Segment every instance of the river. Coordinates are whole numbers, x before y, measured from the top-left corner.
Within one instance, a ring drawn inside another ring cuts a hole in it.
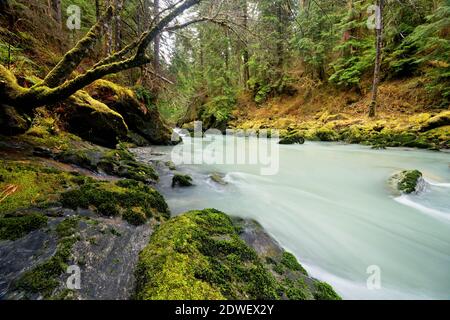
[[[264,165],[246,164],[184,164],[176,166],[178,171],[190,174],[196,186],[188,188],[171,188],[170,170],[160,163],[159,167],[163,172],[160,187],[173,213],[178,214],[192,209],[215,208],[231,215],[255,219],[287,250],[292,252],[312,276],[331,284],[344,299],[450,299],[450,153],[398,149],[374,150],[365,146],[330,143],[308,142],[303,145],[275,146],[277,170],[269,175],[260,174]],[[392,192],[387,182],[392,173],[405,169],[418,169],[423,173],[427,182],[425,190],[419,194],[400,196]],[[136,148],[135,152],[142,161],[165,161],[173,157],[174,151],[173,147]],[[263,144],[274,145],[270,140],[251,138],[235,138],[243,144],[246,151],[255,152]],[[183,154],[197,154],[201,151],[193,149],[196,139],[185,139],[184,144],[175,148],[184,148]],[[215,136],[212,142],[200,142],[204,147],[215,143],[221,146],[232,143],[221,136]],[[209,176],[212,172],[220,173],[228,184],[222,185],[211,180]],[[206,159],[225,152],[212,148],[202,153]]]

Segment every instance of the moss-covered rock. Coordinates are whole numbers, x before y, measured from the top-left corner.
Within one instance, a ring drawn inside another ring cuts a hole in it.
[[[281,136],[279,143],[280,144],[286,145],[291,144],[304,144],[305,140],[303,136],[299,133],[297,132],[290,133],[292,132],[290,132],[285,135]]]
[[[67,123],[69,131],[78,135],[84,139],[108,147],[113,147],[120,141],[127,138],[128,128],[122,116],[101,102],[94,99],[85,91],[78,91],[67,100],[61,107],[56,109],[62,120]]]
[[[60,285],[60,275],[66,272],[69,260],[72,254],[72,247],[78,240],[76,232],[79,222],[79,217],[69,217],[60,222],[56,227],[54,231],[56,233],[58,240],[57,248],[55,253],[52,257],[23,274],[14,284],[15,290],[22,291],[26,295],[29,293],[38,294],[44,298],[50,298],[52,294]]]
[[[166,145],[173,144],[171,140],[172,136],[172,131],[162,118],[156,106],[152,105],[150,101],[144,101],[144,96],[140,100],[133,90],[121,86],[106,80],[99,80],[90,86],[90,92],[93,97],[107,105],[110,108],[116,111],[122,115],[129,129],[133,131],[153,144]]]
[[[170,217],[170,211],[164,199],[158,191],[153,188],[135,180],[122,180],[117,182],[95,181],[85,181],[79,188],[68,191],[61,195],[61,202],[65,207],[73,209],[83,208],[87,209],[89,208],[104,216],[121,216],[126,220],[133,224],[141,224],[151,218],[158,220],[163,220]]]
[[[18,216],[14,216],[0,217],[0,240],[15,240],[25,235],[30,232],[41,228],[47,225],[48,220],[46,216],[45,216],[40,213],[29,213],[29,214]]]
[[[335,293],[335,299],[339,298],[332,289],[328,294],[319,295],[319,289],[315,285],[316,281],[311,278],[307,278],[306,273],[293,256],[287,253],[281,255],[266,263],[259,254],[239,237],[240,228],[225,214],[213,209],[209,209],[201,211],[192,211],[172,219],[165,223],[153,234],[149,244],[141,253],[136,271],[137,289],[135,298],[148,300],[159,299],[192,299],[196,300],[205,299],[299,299],[332,298],[331,293]],[[283,265],[282,275],[274,275],[271,270],[272,264],[279,264]]]
[[[413,193],[418,191],[423,183],[423,177],[421,172],[417,170],[407,170],[394,174],[390,179],[390,184],[398,191],[402,193],[408,194]]]
[[[188,187],[193,185],[192,181],[192,177],[191,177],[188,175],[178,174],[178,173],[174,175],[172,179],[172,187],[180,186],[181,187]]]
[[[426,121],[425,124],[422,125],[421,130],[423,132],[437,128],[450,125],[450,111],[447,110],[442,112]]]

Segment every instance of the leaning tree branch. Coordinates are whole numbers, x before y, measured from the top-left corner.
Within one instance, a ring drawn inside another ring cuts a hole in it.
[[[78,66],[84,58],[88,56],[94,49],[96,43],[101,35],[106,23],[111,19],[114,13],[114,9],[110,6],[99,20],[75,46],[74,48],[67,52],[59,62],[48,74],[40,85],[52,88],[62,84]]]

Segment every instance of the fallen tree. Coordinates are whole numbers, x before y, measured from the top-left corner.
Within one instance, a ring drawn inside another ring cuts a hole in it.
[[[29,88],[20,86],[15,77],[8,69],[0,64],[0,98],[1,104],[30,109],[45,105],[53,104],[64,100],[93,82],[107,75],[142,66],[152,62],[153,58],[146,53],[148,47],[156,37],[166,30],[171,30],[182,27],[176,25],[168,26],[171,22],[190,8],[200,3],[203,0],[179,0],[160,12],[158,19],[154,19],[148,30],[143,33],[134,41],[125,46],[120,50],[102,59],[83,73],[71,79],[71,75],[84,59],[90,56],[93,51],[103,32],[107,21],[117,14],[116,8],[110,6],[99,20],[77,44],[63,56],[59,63],[48,73],[44,80]]]

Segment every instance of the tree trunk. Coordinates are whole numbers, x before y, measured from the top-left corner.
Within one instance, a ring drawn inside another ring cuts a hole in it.
[[[154,70],[158,75],[160,68],[160,40],[161,40],[159,35],[158,34],[155,38],[154,43],[154,62],[153,64]],[[155,23],[159,23],[159,19],[158,17],[160,9],[160,1],[158,0],[154,0],[154,5]]]
[[[108,22],[106,19],[105,24],[105,53],[107,56],[111,54],[112,53],[113,43],[113,32],[112,23],[113,17],[111,17],[111,18]],[[105,0],[105,3],[106,7],[111,7],[112,3],[112,0]]]
[[[377,0],[377,5],[378,7],[377,12],[376,35],[376,57],[375,62],[373,82],[372,93],[372,97],[371,102],[369,108],[369,117],[375,117],[377,105],[378,87],[380,79],[381,57],[382,52],[383,30],[383,18],[384,0]]]
[[[115,5],[114,5],[116,13],[115,14],[115,19],[114,17],[115,22],[114,37],[115,51],[119,51],[122,47],[122,39],[121,35],[122,27],[121,12],[123,5],[123,0],[115,0]]]
[[[249,62],[250,58],[249,51],[247,45],[247,43],[244,43],[243,58],[243,64],[244,62],[243,71],[244,85],[247,90],[248,88],[248,82],[250,78]],[[244,30],[248,30],[248,9],[247,0],[243,0],[242,5],[243,22],[243,26]]]

